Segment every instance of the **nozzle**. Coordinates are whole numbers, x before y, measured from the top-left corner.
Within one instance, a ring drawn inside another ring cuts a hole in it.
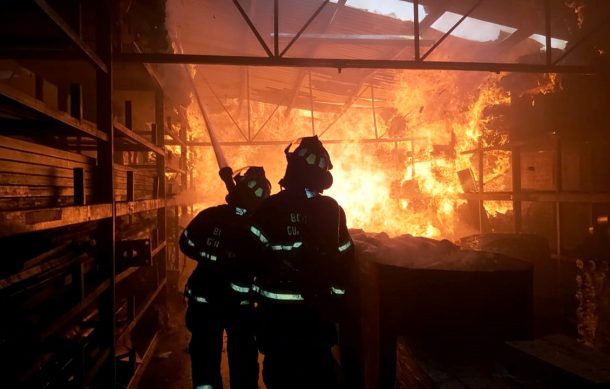
[[[235,188],[235,183],[233,179],[233,173],[232,168],[227,166],[228,167],[224,167],[219,170],[219,175],[224,183],[226,187],[228,192],[231,193]]]

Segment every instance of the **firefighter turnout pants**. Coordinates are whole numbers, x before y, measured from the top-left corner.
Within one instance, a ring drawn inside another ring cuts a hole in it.
[[[193,387],[208,385],[215,389],[223,388],[221,373],[221,359],[223,344],[223,330],[227,331],[227,349],[229,368],[230,388],[235,389],[258,389],[258,352],[255,339],[255,326],[253,322],[253,311],[251,305],[239,305],[224,303],[211,304],[197,301],[191,297],[186,315],[186,325],[192,335],[189,346],[192,368]]]
[[[267,389],[296,389],[307,388],[328,389],[336,387],[335,363],[331,351],[332,346],[336,343],[336,330],[333,322],[323,319],[303,306],[295,305],[267,304],[261,303],[257,309],[257,316],[259,323],[257,338],[260,350],[264,354],[263,369],[263,378]]]

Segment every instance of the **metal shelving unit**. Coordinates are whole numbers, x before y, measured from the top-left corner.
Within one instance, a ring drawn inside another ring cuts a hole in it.
[[[162,327],[153,310],[162,309],[167,284],[167,255],[172,238],[167,236],[168,217],[179,216],[180,203],[167,196],[165,172],[178,173],[186,189],[186,122],[179,137],[167,123],[173,113],[152,66],[114,68],[113,57],[119,33],[115,20],[122,3],[108,0],[92,4],[75,0],[58,5],[36,0],[7,8],[18,21],[50,24],[41,29],[41,37],[46,37],[46,28],[56,30],[59,47],[8,50],[0,66],[11,66],[32,77],[17,85],[0,82],[0,239],[15,246],[27,245],[21,253],[0,268],[0,302],[11,319],[1,336],[8,340],[7,352],[28,349],[28,355],[17,355],[2,373],[4,381],[24,386],[108,388],[117,385],[134,388],[154,353]],[[118,120],[114,83],[129,87],[130,72],[135,71],[140,79],[148,78],[154,101],[154,117],[144,118],[153,124],[147,132],[132,128],[132,107],[142,103],[134,99],[125,104],[124,121]],[[59,77],[70,78],[69,84],[48,82],[59,78],[50,69],[48,75],[43,64],[63,57],[81,61],[82,72]],[[165,136],[181,144],[180,157],[166,163]],[[84,87],[92,68],[95,75],[95,84]],[[38,59],[35,72],[28,70],[27,60]],[[83,26],[84,18],[95,20],[94,26]],[[48,85],[58,93],[49,101]],[[125,342],[130,345],[127,354],[121,354]],[[127,152],[133,158],[126,161],[123,157]],[[15,30],[15,40],[19,40],[19,31]]]

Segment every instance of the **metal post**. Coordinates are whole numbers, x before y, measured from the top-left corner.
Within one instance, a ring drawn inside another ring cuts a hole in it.
[[[70,112],[69,112],[71,116],[78,120],[82,120],[83,116],[82,91],[82,85],[78,83],[71,83],[70,86]]]
[[[314,108],[313,101],[312,82],[311,71],[309,71],[309,82],[310,102],[311,122],[312,129],[312,133],[315,137],[316,132],[315,131],[315,127]]]
[[[513,148],[511,155],[512,182],[513,200],[514,230],[515,233],[518,233],[522,231],[522,204],[521,200],[516,200],[520,197],[521,191],[521,152],[519,148]]]
[[[247,100],[247,127],[248,141],[252,141],[251,130],[251,108],[250,87],[250,78],[249,67],[246,67],[246,78]]]
[[[114,132],[112,107],[113,71],[113,17],[114,3],[109,0],[105,0],[97,2],[97,13],[95,33],[96,48],[101,62],[96,69],[97,121],[97,128],[105,133],[109,139],[105,142],[98,139],[97,152],[98,173],[96,183],[96,202],[111,204],[112,212],[111,217],[103,220],[99,224],[98,258],[104,275],[109,279],[109,289],[100,298],[100,319],[103,323],[101,332],[102,344],[109,345],[110,366],[105,375],[104,387],[116,387],[116,372],[115,347],[116,325],[115,319],[116,305],[116,287],[115,282],[116,264],[115,260],[116,236],[116,207],[114,193]]]
[[[561,141],[559,136],[556,132],[555,137],[555,179],[556,177],[555,188],[557,194],[561,193],[562,189],[562,165],[561,161],[562,157],[561,148]],[[561,255],[561,204],[558,200],[555,204],[556,222],[556,248],[558,259]],[[558,260],[558,270],[560,263]]]
[[[370,88],[371,90],[371,102],[373,119],[375,135],[375,139],[379,139],[378,132],[376,117],[375,103],[374,88],[372,84]]]
[[[279,4],[279,0],[274,0],[274,56],[277,57],[279,56]]]
[[[545,25],[546,43],[545,41],[546,47],[546,64],[551,66],[552,62],[552,58],[551,31],[551,0],[545,0]]]
[[[484,192],[484,159],[484,152],[482,146],[482,140],[479,136],[478,143],[478,147],[477,151],[478,155],[478,191],[481,196],[481,200],[479,200],[479,221],[480,233],[484,233],[484,221],[486,218],[486,212],[484,206],[484,201],[482,200],[482,196]]]
[[[125,125],[128,129],[133,130],[132,111],[132,104],[131,100],[126,100],[125,103]]]
[[[411,159],[412,175],[412,179],[415,179],[415,149],[414,145],[415,141],[413,138],[410,142],[411,150]],[[412,137],[414,137],[414,130],[412,130]]]
[[[85,182],[84,174],[84,170],[81,166],[81,168],[73,168],[73,179],[74,201],[74,205],[86,205]]]
[[[420,60],[420,36],[419,13],[419,0],[414,0],[413,2],[414,24],[414,42],[415,60],[418,61]]]
[[[157,89],[155,92],[155,126],[153,130],[155,134],[155,145],[163,148],[164,144],[164,95],[162,90]],[[160,155],[156,155],[157,165],[157,172],[159,189],[158,194],[158,198],[163,199],[165,198],[165,163],[164,156]]]

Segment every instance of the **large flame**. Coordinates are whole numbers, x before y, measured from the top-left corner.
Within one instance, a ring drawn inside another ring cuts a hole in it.
[[[327,144],[333,163],[334,186],[325,193],[337,199],[346,211],[349,227],[372,231],[383,231],[391,235],[408,234],[423,236],[452,238],[475,232],[477,227],[461,219],[466,202],[459,195],[465,191],[457,173],[470,170],[473,178],[479,177],[479,153],[472,151],[480,147],[492,149],[508,142],[508,136],[492,128],[494,107],[511,104],[511,94],[499,86],[500,75],[475,74],[466,76],[456,72],[401,72],[389,99],[377,102],[382,113],[376,116],[376,131],[370,108],[365,104],[355,105],[338,120],[335,113],[315,113],[315,126],[336,122],[320,139],[371,139],[376,132],[387,143],[364,143],[352,142]],[[312,134],[310,112],[294,109],[287,118],[284,107],[279,108],[260,102],[252,102],[250,110],[252,134],[263,128],[255,140],[291,139]],[[225,146],[225,153],[234,168],[249,165],[263,165],[273,183],[282,177],[285,167],[283,145],[271,146]],[[218,170],[210,148],[199,148],[192,151],[194,181],[197,186],[197,199],[201,206],[222,203],[225,194],[222,183],[217,177]],[[483,182],[485,190],[510,191],[510,150],[491,150],[485,152]],[[212,109],[212,118],[222,130],[221,140],[239,140],[239,132],[220,107],[218,102],[209,97],[206,101]],[[206,141],[205,128],[196,104],[191,104],[187,111],[193,137]],[[511,211],[512,203],[486,201],[484,205],[490,217]],[[548,93],[556,87],[556,78],[552,76],[534,87],[532,93]],[[234,115],[238,115],[240,105],[238,99],[226,99],[223,103]]]

